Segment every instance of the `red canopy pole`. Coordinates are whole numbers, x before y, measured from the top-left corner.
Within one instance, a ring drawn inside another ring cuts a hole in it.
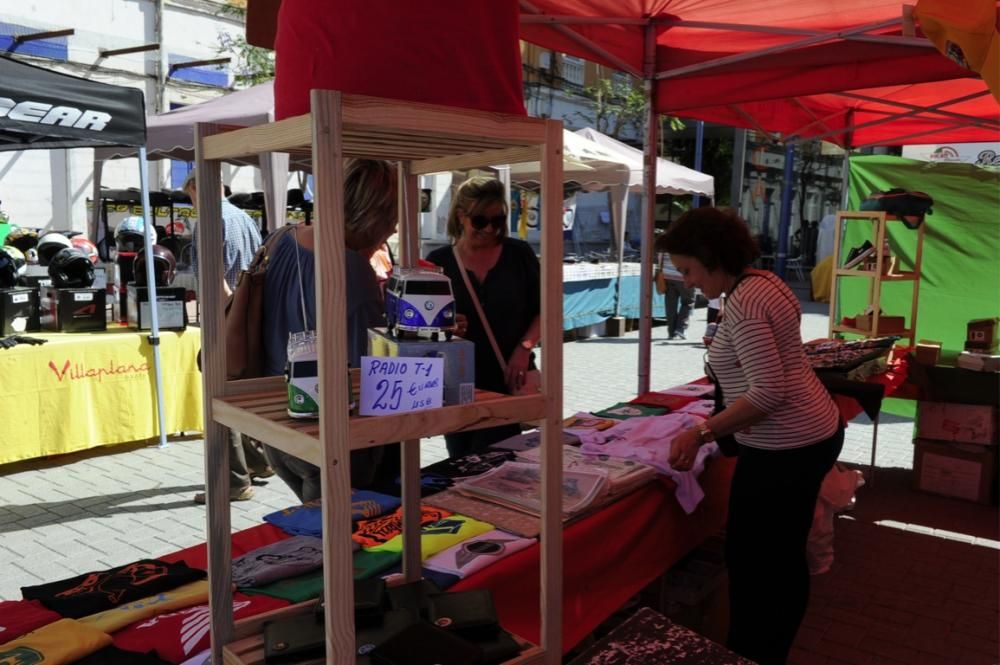
[[[644,394],[650,390],[652,306],[653,234],[655,213],[657,174],[657,148],[658,138],[656,77],[656,25],[649,21],[645,29],[644,64],[644,85],[646,96],[646,138],[644,148],[644,191],[641,240],[640,314],[639,357],[637,394]]]

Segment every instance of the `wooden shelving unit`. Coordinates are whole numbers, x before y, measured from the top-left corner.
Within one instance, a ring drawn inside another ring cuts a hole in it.
[[[887,223],[902,221],[879,211],[839,211],[836,215],[831,293],[829,321],[829,337],[839,333],[845,333],[871,337],[880,336],[880,311],[883,282],[912,282],[912,297],[908,320],[908,327],[899,332],[882,332],[881,334],[897,334],[909,340],[910,347],[914,345],[917,324],[919,289],[921,276],[922,254],[926,221],[916,230],[917,240],[912,270],[889,274],[882,249],[887,238]],[[865,278],[870,280],[868,303],[874,308],[871,330],[840,324],[841,316],[838,310],[839,282],[843,278]],[[872,243],[875,249],[875,270],[842,268],[845,259],[842,255],[845,226],[848,221],[866,222],[872,225]],[[898,315],[898,313],[887,313],[887,315]]]
[[[519,422],[538,421],[543,430],[541,576],[541,644],[527,648],[513,663],[559,663],[561,658],[562,300],[562,122],[313,90],[310,114],[252,128],[195,127],[201,222],[200,270],[204,284],[222,284],[221,263],[205,258],[221,256],[220,166],[222,158],[253,157],[265,152],[286,152],[311,160],[315,184],[315,229],[320,381],[320,420],[300,422],[287,417],[284,380],[276,377],[243,381],[226,381],[222,292],[203,289],[203,374],[205,409],[207,517],[213,663],[259,663],[259,635],[266,617],[256,617],[234,624],[232,611],[228,449],[224,427],[230,427],[314,463],[322,468],[327,659],[330,665],[347,665],[355,663],[351,542],[349,454],[351,450],[402,440],[405,579],[418,580],[421,569],[419,534],[419,446],[421,437]],[[377,418],[349,417],[345,328],[346,314],[343,201],[343,159],[351,157],[379,158],[400,162],[400,264],[414,264],[418,253],[418,175],[532,160],[542,162],[542,391],[538,396],[512,397],[480,392],[472,404]],[[281,612],[308,611],[297,605]]]

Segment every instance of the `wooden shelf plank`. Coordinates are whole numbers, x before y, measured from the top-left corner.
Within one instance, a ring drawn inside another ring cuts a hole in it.
[[[419,160],[529,146],[539,146],[545,142],[545,120],[417,103],[407,103],[403,113],[399,102],[377,98],[353,95],[342,95],[343,122],[342,151],[345,156],[361,156]],[[306,153],[312,142],[312,118],[310,113],[264,125],[236,129],[205,138],[204,158],[210,160],[240,158],[254,158],[262,152],[283,152]]]
[[[538,420],[545,416],[547,401],[542,395],[513,397],[477,390],[476,401],[470,404],[376,417],[351,417],[350,424],[352,450],[399,441],[423,438],[449,432],[463,431]],[[254,393],[242,393],[213,400],[215,419],[219,423],[317,465],[321,463],[319,449],[319,421],[314,419],[292,419],[287,414],[287,391],[279,390]]]
[[[867,270],[860,270],[843,268],[839,268],[834,271],[836,276],[851,276],[873,278],[878,276],[875,271]],[[914,281],[918,278],[914,272],[903,272],[901,273],[882,275],[880,281]]]
[[[890,336],[910,337],[911,332],[908,328],[898,332],[884,332],[874,333],[870,330],[866,330],[850,326],[839,324],[832,325],[832,332],[845,332],[869,337]]]

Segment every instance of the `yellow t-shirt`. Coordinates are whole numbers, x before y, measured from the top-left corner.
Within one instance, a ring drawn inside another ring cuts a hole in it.
[[[170,611],[206,603],[209,595],[209,584],[207,580],[199,580],[181,586],[175,589],[150,596],[78,619],[78,621],[105,632],[112,633],[134,622]]]
[[[457,514],[423,526],[421,533],[421,557],[425,560],[431,556],[463,541],[493,530],[493,525]],[[373,547],[365,548],[369,551],[396,552],[402,552],[403,546],[403,538],[401,533],[383,544]]]
[[[61,619],[0,646],[0,663],[25,663],[51,665],[60,665],[74,662],[111,644],[113,639],[107,633],[73,619]]]

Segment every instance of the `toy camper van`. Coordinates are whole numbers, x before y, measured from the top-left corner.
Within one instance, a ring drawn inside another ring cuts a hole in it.
[[[437,271],[421,268],[397,269],[388,279],[385,286],[385,297],[386,315],[389,333],[397,338],[408,337],[422,337],[437,340],[450,340],[455,328],[455,309],[450,278]]]

